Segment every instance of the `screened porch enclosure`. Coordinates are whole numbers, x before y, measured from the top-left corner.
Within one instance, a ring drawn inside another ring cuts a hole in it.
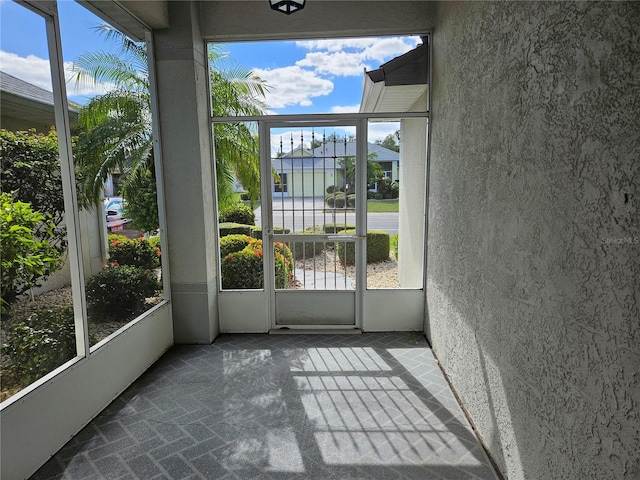
[[[368,140],[372,132],[385,119],[388,128],[400,131],[405,124],[395,116],[391,118],[355,114],[346,115],[316,115],[270,116],[250,119],[257,122],[260,147],[260,206],[254,211],[256,227],[252,227],[253,242],[261,241],[262,268],[251,273],[262,278],[251,287],[228,288],[233,283],[225,280],[238,274],[226,268],[229,261],[227,230],[221,229],[221,268],[222,287],[218,298],[223,332],[256,332],[287,328],[390,330],[420,329],[424,307],[423,268],[411,255],[411,250],[404,249],[404,263],[398,256],[399,237],[410,237],[403,243],[418,251],[423,250],[425,188],[419,178],[424,178],[424,151],[412,150],[409,142],[405,142],[405,151],[412,156],[405,159],[406,170],[395,168],[399,179],[392,183],[396,190],[395,198],[382,199],[374,187],[384,176],[389,163],[377,162],[378,158],[390,158],[397,164],[403,153],[389,152]],[[407,119],[422,126],[422,134],[413,136],[426,142],[425,114],[407,114]],[[413,269],[412,280],[403,284],[401,273]],[[402,307],[410,313],[400,319],[393,313]],[[418,178],[402,182],[403,173]],[[229,121],[213,117],[213,123]],[[402,185],[407,185],[410,191],[404,193]]]

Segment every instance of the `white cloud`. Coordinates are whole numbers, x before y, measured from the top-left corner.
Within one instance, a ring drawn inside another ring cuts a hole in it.
[[[363,57],[367,59],[383,62],[409,51],[416,47],[417,43],[413,37],[410,39],[395,38],[386,38],[378,39],[363,51]]]
[[[272,109],[282,108],[291,105],[309,106],[313,104],[311,98],[330,94],[333,90],[333,82],[319,77],[313,72],[303,69],[298,66],[291,66],[287,67],[272,69],[254,69],[253,72],[266,81],[270,87],[266,97],[267,105]]]
[[[359,112],[360,107],[359,103],[355,105],[347,106],[335,106],[331,107],[331,113],[355,113]]]
[[[360,76],[364,74],[364,71],[367,66],[364,62],[363,53],[331,52],[311,52],[306,54],[305,58],[296,62],[296,65],[304,67],[310,67],[320,74],[324,74],[342,76]]]
[[[52,91],[51,77],[49,61],[32,55],[25,57],[21,57],[13,53],[0,50],[0,69],[6,73],[11,75],[31,84],[35,85],[48,91]]]
[[[414,48],[421,40],[417,37],[385,37],[379,38],[324,40],[296,42],[296,45],[310,50],[303,59],[296,62],[297,66],[313,68],[318,74],[342,76],[361,76],[365,68],[369,70],[376,68],[381,64]]]
[[[25,58],[13,53],[0,50],[0,70],[24,81],[48,91],[52,91],[51,74],[49,60],[30,55]],[[74,63],[65,61],[64,65],[68,96],[92,96],[105,93],[113,88],[113,85],[104,83],[98,84],[87,84],[76,86],[76,82],[72,78],[71,68]]]
[[[369,142],[373,143],[378,140],[383,140],[389,135],[400,129],[400,122],[370,122],[368,129],[368,136]]]
[[[322,40],[300,41],[296,42],[297,46],[311,50],[342,51],[346,49],[367,49],[376,39],[374,38],[356,38],[352,39],[336,39]]]

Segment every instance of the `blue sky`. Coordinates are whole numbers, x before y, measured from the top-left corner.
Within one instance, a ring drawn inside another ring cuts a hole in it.
[[[271,86],[267,100],[271,113],[336,113],[357,111],[361,100],[364,70],[376,69],[383,63],[414,48],[419,42],[418,37],[357,39],[225,44],[224,48],[237,64],[251,69]],[[0,69],[15,76],[46,89],[51,90],[43,19],[9,0],[0,0]],[[83,53],[91,51],[113,51],[115,47],[91,29],[103,21],[72,0],[62,0],[58,4],[62,34],[63,55],[66,69]],[[69,99],[84,104],[91,96],[108,91],[109,85],[78,88],[70,82],[68,88]]]

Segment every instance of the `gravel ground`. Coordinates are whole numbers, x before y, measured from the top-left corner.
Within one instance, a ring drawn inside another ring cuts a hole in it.
[[[12,312],[8,322],[16,322],[26,320],[32,313],[46,308],[57,307],[72,306],[73,302],[71,285],[62,288],[43,293],[37,296],[32,299],[27,297],[16,302],[12,307]],[[95,323],[90,321],[89,326],[89,332],[96,337],[95,344],[131,321],[131,318],[124,318],[121,320]],[[160,301],[160,297],[155,297],[147,299],[147,306],[149,308]],[[4,341],[4,330],[5,320],[3,317],[2,328],[2,341]]]
[[[375,263],[367,264],[367,288],[373,289],[392,288],[400,288],[397,272],[398,267],[397,262],[393,257],[393,253],[391,253],[391,257],[386,261]],[[316,256],[302,260],[296,260],[294,263],[296,268],[322,271],[326,268],[329,272],[336,272],[340,274],[345,275],[352,280],[356,278],[355,266],[351,265],[346,266],[346,269],[336,257],[335,250],[329,249]],[[297,288],[302,288],[298,281]],[[355,289],[355,281],[353,284]]]

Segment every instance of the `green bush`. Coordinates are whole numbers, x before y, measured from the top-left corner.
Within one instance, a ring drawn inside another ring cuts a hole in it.
[[[333,194],[336,190],[336,189],[335,185],[331,185],[326,188],[326,193],[329,194]]]
[[[117,265],[127,265],[151,270],[158,267],[160,263],[160,249],[147,239],[142,238],[136,239],[132,239],[119,235],[109,235],[108,239],[109,241],[108,254],[110,262]]]
[[[374,198],[376,200],[382,200],[384,197],[385,196],[381,193],[375,193]]]
[[[262,240],[262,227],[258,226],[254,226],[252,227],[251,228],[251,236],[254,238]],[[286,228],[278,227],[274,227],[273,229],[273,233],[276,234],[286,234],[290,233],[290,229]]]
[[[389,232],[371,230],[367,232],[367,263],[374,263],[386,260],[389,258],[390,245]],[[355,244],[352,242],[337,242],[337,254],[343,264],[355,264]],[[356,230],[344,230],[337,233],[340,234],[354,234]]]
[[[344,208],[346,201],[346,195],[342,192],[335,192],[330,194],[325,197],[325,203],[331,208]]]
[[[384,196],[380,198],[391,199],[398,198],[399,194],[399,185],[398,181],[392,181],[391,178],[386,177],[378,181],[378,192]]]
[[[335,234],[340,231],[343,230],[355,230],[356,227],[355,224],[338,224],[328,223],[323,226],[323,228],[325,233],[328,234]]]
[[[17,296],[23,293],[53,271],[57,270],[62,264],[62,258],[58,249],[50,243],[55,237],[55,225],[47,221],[44,215],[31,209],[29,204],[14,200],[10,193],[0,193],[0,238],[1,294],[0,309],[4,314]],[[42,225],[50,225],[46,230]],[[33,232],[39,231],[39,237]]]
[[[89,279],[86,285],[87,301],[94,319],[98,321],[105,321],[116,317],[127,316],[139,313],[144,310],[145,299],[154,295],[160,287],[155,272],[137,267],[127,265],[109,266]]]
[[[227,289],[259,289],[263,288],[264,278],[262,254],[262,250],[257,251],[249,247],[247,247],[240,251],[231,253],[221,258],[222,288]]]
[[[250,239],[251,240],[242,250],[229,253],[221,257],[222,289],[262,289],[264,284],[262,240]],[[281,242],[275,242],[275,278],[276,288],[284,288],[293,276],[293,257],[289,248]]]
[[[219,233],[220,237],[222,237],[233,234],[241,234],[250,236],[252,231],[252,226],[247,224],[242,224],[230,222],[227,222],[219,224]]]
[[[324,251],[325,247],[330,245],[325,242],[302,241],[304,242],[296,241],[298,242],[289,242],[288,244],[293,256],[296,260],[303,259],[308,259],[320,254]],[[305,234],[321,234],[325,233],[323,227],[309,227],[303,232],[298,232]]]
[[[347,206],[350,208],[355,208],[356,204],[356,195],[354,194],[351,194],[347,195]]]
[[[248,235],[240,234],[232,234],[221,237],[220,242],[220,257],[223,258],[232,253],[238,252],[242,250],[249,245],[253,244],[256,240]]]
[[[367,199],[374,199],[375,197],[376,192],[372,190],[368,190],[367,193]]]
[[[73,310],[68,307],[42,310],[34,313],[22,322],[10,323],[6,328],[6,343],[2,345],[4,354],[9,358],[9,371],[17,387],[24,387],[50,372],[67,361],[73,359],[76,355],[75,328]]]
[[[399,236],[400,235],[396,234],[390,237],[390,247],[394,254],[396,261],[398,260],[398,242]]]
[[[15,132],[0,129],[0,191],[7,193],[11,192],[15,200],[30,204],[32,210],[40,212],[47,217],[48,221],[34,227],[33,232],[35,238],[50,238],[49,243],[63,255],[66,249],[66,228],[64,224],[64,200],[60,175],[60,165],[57,133],[53,129],[47,134],[38,134],[35,130]],[[51,223],[55,224],[51,235]]]
[[[219,223],[235,223],[247,225],[255,225],[255,215],[253,211],[249,206],[239,203],[223,209],[220,212],[218,218]]]

